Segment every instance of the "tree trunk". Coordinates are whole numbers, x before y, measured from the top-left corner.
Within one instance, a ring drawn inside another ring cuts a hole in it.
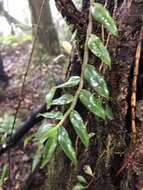
[[[52,56],[56,56],[60,54],[60,47],[59,42],[58,35],[56,30],[52,19],[50,7],[49,2],[49,0],[48,0],[44,2],[46,3],[45,4],[42,13],[41,17],[40,26],[38,30],[38,40],[42,47],[48,54]],[[36,0],[29,0],[30,10],[31,8],[32,21],[33,35],[35,34],[35,30],[38,22],[39,14],[40,16],[40,11],[42,4],[42,0],[34,1]]]
[[[2,84],[2,87],[5,83],[5,86],[8,82],[8,77],[5,71],[4,72],[4,68],[3,62],[2,58],[0,53],[0,87]]]
[[[93,132],[97,135],[91,139],[89,150],[85,153],[83,146],[78,143],[77,152],[79,162],[77,168],[73,168],[67,158],[58,151],[52,162],[49,166],[48,174],[47,187],[48,190],[71,190],[75,184],[77,175],[83,175],[89,183],[87,189],[92,190],[132,190],[141,189],[143,186],[143,169],[142,164],[143,158],[142,149],[140,148],[137,154],[128,161],[123,170],[118,174],[118,171],[122,168],[124,161],[129,159],[134,152],[135,148],[132,146],[131,139],[131,121],[130,106],[131,86],[133,75],[133,70],[135,58],[136,47],[139,40],[139,34],[142,23],[141,16],[143,13],[143,3],[141,2],[133,1],[129,10],[122,0],[118,1],[117,8],[114,2],[117,1],[108,0],[107,7],[112,14],[116,12],[115,16],[120,35],[117,39],[111,37],[108,45],[111,55],[113,64],[111,70],[105,72],[106,80],[108,81],[108,85],[112,99],[108,103],[113,110],[114,116],[114,120],[105,122],[98,120],[91,114],[78,102],[76,109],[88,124],[88,128],[89,132]],[[71,0],[55,0],[58,9],[69,24],[72,25],[72,32],[77,30],[76,41],[77,48],[73,50],[73,55],[71,61],[71,70],[70,75],[80,74],[81,64],[77,55],[83,55],[83,49],[85,41],[86,29],[88,21],[89,0],[83,0],[83,7],[81,12],[77,10]],[[66,122],[65,126],[68,130],[74,144],[76,144],[77,139],[73,131],[70,127],[70,123]],[[91,177],[85,174],[83,169],[85,165],[90,165],[95,177]],[[137,134],[138,138],[137,145],[143,145],[141,128],[137,128]],[[90,64],[93,64],[97,68],[99,68],[100,64],[99,60],[90,55]],[[101,36],[101,28],[95,24],[93,32]],[[103,0],[99,2],[105,4],[105,1]],[[107,37],[106,32],[104,37]],[[142,72],[140,68],[140,75]]]

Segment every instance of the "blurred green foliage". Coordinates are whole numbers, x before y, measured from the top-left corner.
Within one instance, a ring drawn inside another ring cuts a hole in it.
[[[28,34],[27,35],[21,36],[18,37],[13,35],[5,36],[0,36],[0,44],[1,48],[8,47],[14,47],[18,45],[19,44],[21,44],[25,42],[30,41],[31,43],[32,39],[32,35]]]

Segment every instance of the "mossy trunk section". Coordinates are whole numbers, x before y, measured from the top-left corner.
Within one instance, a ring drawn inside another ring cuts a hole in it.
[[[108,46],[112,59],[112,66],[111,70],[106,69],[104,74],[107,81],[112,99],[108,102],[105,102],[112,108],[114,115],[114,119],[111,121],[102,121],[97,119],[82,106],[79,101],[77,105],[76,109],[83,117],[87,123],[88,131],[96,134],[91,140],[89,150],[85,152],[84,148],[76,138],[75,134],[71,127],[71,124],[67,121],[65,125],[75,146],[76,143],[76,151],[79,162],[77,168],[73,168],[67,158],[59,150],[56,154],[48,168],[48,177],[45,181],[49,190],[72,190],[72,189],[76,182],[76,175],[83,175],[89,183],[87,189],[92,190],[141,190],[143,187],[143,177],[142,179],[143,169],[142,164],[143,158],[142,149],[139,150],[137,155],[131,159],[131,160],[121,172],[118,176],[117,173],[123,165],[124,161],[134,152],[134,148],[131,142],[131,123],[130,106],[131,86],[133,75],[133,70],[135,58],[136,47],[139,39],[139,35],[142,23],[141,16],[143,13],[143,2],[140,3],[133,1],[129,10],[123,3],[123,1],[119,0],[117,6],[113,3],[117,1],[107,0],[107,8],[110,10],[111,14],[115,13],[115,18],[119,29],[119,38],[115,38],[111,37]],[[88,19],[89,1],[83,1],[83,5],[82,12],[79,12],[74,6],[71,0],[56,0],[56,4],[61,14],[65,17],[69,24],[72,24],[72,30],[77,29],[76,43],[78,47],[74,50],[71,62],[71,70],[70,74],[80,74],[80,64],[78,55],[83,56],[83,49],[85,41],[86,29]],[[84,173],[84,165],[90,165],[94,174],[94,178]],[[90,64],[92,64],[98,69],[100,65],[100,61],[91,55],[90,56]],[[101,27],[95,23],[93,32],[101,36]],[[138,138],[140,145],[143,145],[142,136],[142,132],[138,128]],[[100,1],[101,3],[105,3],[104,1]],[[105,38],[107,35],[105,31]]]
[[[51,56],[56,56],[60,54],[60,45],[59,43],[58,34],[55,28],[52,18],[49,2],[49,0],[48,0],[44,2],[46,3],[45,4],[42,12],[40,24],[38,31],[38,41],[43,49]],[[32,20],[33,35],[35,35],[36,28],[38,21],[42,4],[43,1],[41,0],[36,1],[34,0],[29,0],[29,4],[31,12]]]

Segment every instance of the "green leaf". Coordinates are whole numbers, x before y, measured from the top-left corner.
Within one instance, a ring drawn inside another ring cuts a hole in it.
[[[62,87],[66,88],[73,87],[77,85],[78,85],[79,81],[80,81],[80,77],[78,76],[72,76],[67,82],[56,87],[59,88],[64,88]]]
[[[83,176],[79,175],[78,174],[77,179],[80,183],[87,184],[87,182]]]
[[[59,128],[58,141],[62,149],[70,160],[71,160],[74,165],[78,164],[77,163],[76,154],[72,145],[72,143],[70,139],[67,131],[64,127],[61,127]]]
[[[90,38],[88,42],[88,46],[92,53],[94,54],[103,61],[103,63],[107,64],[107,65],[111,66],[111,59],[108,51],[102,42],[99,37],[94,34],[91,34]]]
[[[80,138],[83,144],[87,147],[88,147],[89,143],[89,138],[86,127],[84,124],[84,123],[81,117],[78,112],[74,110],[74,111],[71,112],[70,117],[71,122],[77,134]]]
[[[2,169],[2,173],[0,177],[0,186],[2,186],[4,182],[6,177],[7,177],[8,173],[8,164],[4,164],[3,168]]]
[[[73,188],[73,190],[85,190],[86,188],[86,187],[79,183],[77,183]]]
[[[43,134],[42,138],[40,140],[41,143],[44,143],[48,138],[55,137],[57,134],[57,128],[53,126],[52,128],[48,130],[45,134]]]
[[[106,82],[103,77],[104,76],[102,76],[95,70],[94,66],[88,64],[85,69],[84,74],[85,79],[86,79],[93,88],[96,92],[97,91],[98,94],[106,98],[109,98],[109,93]]]
[[[41,156],[36,154],[37,155],[34,155],[32,163],[32,172],[37,168],[35,167],[39,164],[41,157]]]
[[[52,119],[61,120],[63,118],[63,114],[62,113],[58,111],[59,112],[49,112],[42,114],[38,114],[38,116],[42,116],[46,118]]]
[[[36,137],[41,143],[45,142],[48,138],[53,137],[55,137],[57,134],[57,128],[55,127],[51,124],[47,124],[45,125],[39,129],[37,133],[36,132]]]
[[[80,98],[79,96],[81,102],[95,115],[103,119],[105,119],[105,112],[102,106],[102,104],[100,100],[95,98],[93,94],[90,94],[92,93],[84,89],[82,89],[80,94]]]
[[[51,105],[51,103],[55,94],[56,90],[56,87],[53,87],[50,92],[46,95],[46,99],[47,109],[49,109]]]
[[[49,123],[45,125],[43,125],[41,126],[35,135],[35,138],[36,136],[37,140],[40,140],[43,135],[48,131],[49,131],[49,128],[50,130],[53,126],[54,125]]]
[[[90,166],[89,165],[85,165],[83,169],[86,174],[92,176],[93,178],[94,175]]]
[[[3,118],[0,118],[0,133],[4,133],[5,135],[11,133],[11,128],[12,130],[14,120],[14,116],[6,113]],[[16,128],[20,126],[19,125],[21,124],[21,121],[18,119],[16,119],[16,124],[14,130],[14,132]]]
[[[94,3],[91,7],[91,13],[94,19],[98,22],[102,24],[106,27],[108,31],[112,33],[114,36],[118,36],[118,31],[114,21],[112,17],[111,17],[109,12],[102,4],[98,3]]]
[[[111,108],[107,105],[106,104],[106,108],[105,112],[106,116],[109,120],[113,120],[114,119],[114,115]]]
[[[51,159],[54,153],[57,146],[57,138],[49,138],[49,139],[46,143],[45,148],[44,146],[44,151],[42,163],[41,167],[43,168]]]
[[[91,138],[95,136],[95,133],[91,132],[90,134],[89,132],[89,138]]]
[[[26,136],[24,139],[24,149],[26,147],[32,138],[31,136]]]
[[[52,105],[63,105],[71,103],[73,99],[73,96],[69,94],[66,94],[60,97],[61,98],[55,99],[53,100]]]

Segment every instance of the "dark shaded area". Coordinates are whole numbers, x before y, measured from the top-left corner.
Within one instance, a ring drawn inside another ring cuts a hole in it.
[[[0,86],[4,84],[8,84],[8,81],[9,79],[4,69],[4,67],[2,57],[0,53]]]

